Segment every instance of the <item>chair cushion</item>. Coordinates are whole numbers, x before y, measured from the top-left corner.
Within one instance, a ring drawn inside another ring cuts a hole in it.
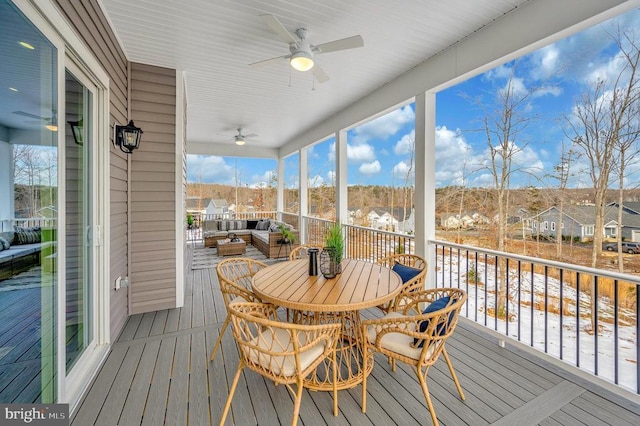
[[[414,339],[412,337],[402,333],[387,333],[382,338],[380,344],[383,348],[407,357],[418,360],[420,356],[421,349],[413,347],[412,343]],[[375,344],[377,334],[374,327],[368,327],[367,334],[368,339],[371,344]],[[412,318],[409,316],[405,316],[397,312],[391,312],[382,318]],[[412,322],[407,327],[409,331],[415,331],[416,324]],[[433,348],[430,348],[427,352],[427,356],[431,355]]]
[[[237,296],[232,300],[231,300],[230,304],[239,303],[243,303],[250,302],[243,297],[241,296]]]
[[[437,299],[424,309],[422,313],[427,314],[443,309],[449,304],[450,300],[450,296],[445,296]],[[430,320],[425,320],[423,321],[419,321],[419,332],[426,332],[430,322]],[[442,325],[440,325],[437,331],[439,335],[444,334],[446,328]],[[421,348],[424,342],[419,342],[419,339],[414,339],[414,345]],[[454,312],[452,311],[449,317],[449,322],[452,320]]]
[[[258,364],[276,374],[289,377],[296,375],[296,365],[295,356],[291,355],[269,355],[264,353],[249,349],[249,358],[253,363]],[[251,344],[272,352],[293,352],[293,344],[291,341],[291,335],[288,330],[276,328],[272,328],[265,331],[251,341]],[[321,356],[324,352],[324,342],[320,341],[319,343],[300,353],[300,359],[301,371],[303,371]],[[300,346],[306,345],[306,341],[301,341]],[[303,339],[304,333],[300,333],[298,336]]]
[[[412,279],[419,274],[421,270],[401,264],[402,263],[395,262],[394,267],[393,265],[392,270],[398,274],[402,280],[403,283],[405,283]]]

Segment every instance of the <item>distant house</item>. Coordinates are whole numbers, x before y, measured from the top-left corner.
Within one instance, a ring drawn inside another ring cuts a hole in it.
[[[444,229],[448,229],[471,228],[475,226],[479,226],[488,224],[489,220],[487,217],[483,216],[478,213],[465,212],[461,214],[459,213],[442,213],[440,216],[440,227]]]
[[[640,202],[623,202],[623,211],[627,213],[632,214],[640,215]],[[606,205],[608,206],[618,208],[619,204],[618,202],[612,202],[608,204]]]
[[[229,217],[229,208],[226,200],[222,199],[211,199],[209,203],[206,208],[206,213],[208,216],[225,217]]]
[[[397,229],[398,221],[392,214],[388,212],[384,212],[378,219],[376,229],[382,229],[391,231],[395,231]]]
[[[372,228],[377,229],[377,224],[380,217],[380,216],[375,210],[371,210],[367,215],[367,220],[368,226]]]
[[[415,234],[415,210],[411,209],[409,216],[405,220],[398,223],[396,231],[401,232],[408,234]]]
[[[560,221],[559,209],[554,206],[544,211],[532,218],[532,229],[533,235],[539,234],[548,237],[557,238],[559,233],[564,237],[577,238],[581,241],[588,241],[593,239],[595,232],[595,206],[568,206],[563,209],[563,217]],[[640,214],[634,214],[623,210],[622,223],[622,239],[632,241],[640,241]],[[604,238],[617,238],[618,215],[617,207],[611,206],[605,207],[604,225],[601,231]]]
[[[211,200],[210,198],[188,197],[186,200],[186,209],[187,213],[192,213],[190,214],[198,215],[205,214],[208,206]]]

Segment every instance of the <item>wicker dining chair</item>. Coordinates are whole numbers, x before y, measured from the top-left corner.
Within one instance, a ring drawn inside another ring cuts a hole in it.
[[[379,319],[362,321],[363,344],[363,369],[367,371],[369,359],[373,360],[372,353],[379,352],[392,360],[392,370],[395,371],[396,361],[401,361],[412,367],[418,378],[434,425],[438,424],[437,419],[426,382],[428,371],[442,353],[462,401],[465,397],[445,347],[446,340],[455,330],[460,309],[467,300],[467,295],[465,291],[453,288],[440,288],[412,292],[403,312],[392,312]],[[362,413],[366,412],[367,381],[366,374],[362,384]],[[424,304],[428,304],[424,312],[417,315],[407,315],[413,309],[419,310]]]
[[[228,306],[233,302],[262,302],[252,291],[251,286],[252,277],[260,270],[267,266],[265,263],[248,258],[229,258],[221,261],[216,268],[217,275],[225,306],[227,310],[227,314],[209,360],[213,361],[220,345],[224,333],[230,321]]]
[[[320,253],[321,252],[323,248],[321,245],[299,245],[291,251],[289,256],[289,260],[294,260],[303,259],[308,257],[308,249],[313,248],[314,248],[318,249]]]
[[[231,303],[228,308],[231,319],[234,338],[238,346],[240,354],[239,364],[220,420],[220,425],[224,424],[242,370],[246,367],[271,380],[277,384],[284,384],[294,397],[294,408],[291,425],[297,424],[303,390],[303,380],[314,371],[320,363],[329,358],[332,364],[333,381],[333,412],[336,417],[338,412],[336,346],[341,334],[341,324],[306,325],[277,321],[276,305],[256,303]]]
[[[427,264],[423,257],[413,254],[394,254],[378,260],[377,263],[392,269],[399,274],[403,281],[401,292],[391,301],[377,307],[386,314],[395,311],[401,311],[405,305],[411,292],[424,289],[424,282],[427,270]]]

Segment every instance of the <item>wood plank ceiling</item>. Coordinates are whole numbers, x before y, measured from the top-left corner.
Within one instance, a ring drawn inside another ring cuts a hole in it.
[[[187,114],[187,141],[233,146],[235,129],[242,126],[245,132],[258,134],[244,147],[278,148],[298,134],[339,111],[350,104],[523,4],[529,0],[404,0],[400,3],[383,0],[329,0],[321,2],[314,0],[285,1],[247,0],[230,1],[216,0],[101,0],[130,61],[179,69],[186,72],[188,105]],[[288,53],[288,46],[269,30],[261,18],[260,14],[274,14],[291,33],[302,27],[308,29],[311,43],[318,44],[359,34],[365,39],[363,48],[316,55],[315,59],[331,79],[323,84],[314,83],[311,73],[292,70],[286,59],[259,69],[252,69],[247,64]]]

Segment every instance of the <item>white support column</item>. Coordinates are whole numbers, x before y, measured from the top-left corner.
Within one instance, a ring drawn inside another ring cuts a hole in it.
[[[277,182],[278,182],[277,187],[277,214],[278,220],[282,221],[282,216],[281,214],[284,210],[284,199],[285,177],[285,158],[279,156],[278,160],[277,177],[278,177]]]
[[[427,240],[435,239],[435,225],[436,221],[435,212],[435,93],[428,93],[418,94],[415,99],[415,143],[416,173],[415,180],[416,184],[415,197],[415,248],[416,254],[423,256],[426,260],[429,266],[427,274],[427,286],[434,286],[435,280],[435,249],[427,244]]]
[[[336,165],[336,174],[335,178],[336,190],[336,220],[343,224],[346,224],[348,220],[347,201],[347,131],[343,129],[336,132],[335,139],[336,153],[335,151]]]
[[[298,199],[299,207],[299,223],[300,239],[302,244],[307,243],[306,223],[304,217],[308,216],[308,173],[307,152],[307,148],[299,149],[299,201]]]
[[[0,134],[0,232],[12,230],[12,220],[15,216],[14,211],[14,181],[13,158],[13,146]]]

